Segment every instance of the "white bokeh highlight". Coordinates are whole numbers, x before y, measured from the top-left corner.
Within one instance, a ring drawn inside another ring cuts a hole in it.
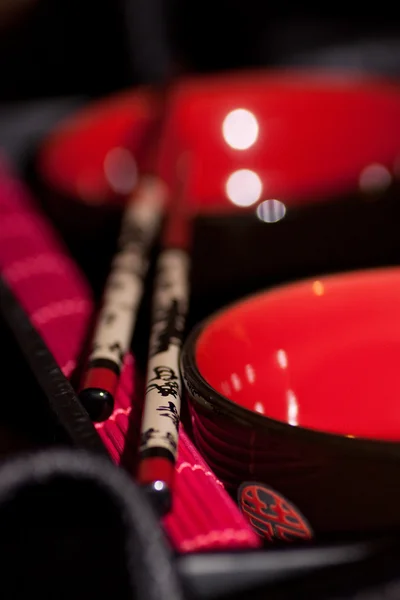
[[[229,199],[234,205],[244,207],[250,206],[258,201],[262,193],[262,182],[259,176],[254,171],[247,169],[243,169],[233,172],[228,178],[226,184],[226,193]]]
[[[254,114],[247,109],[239,108],[228,113],[223,122],[222,129],[224,139],[231,148],[238,150],[245,150],[251,147],[257,140],[259,133],[259,124]]]
[[[275,199],[268,199],[259,204],[256,210],[256,214],[259,219],[265,223],[275,223],[283,219],[286,213],[286,208],[284,203],[279,200]]]

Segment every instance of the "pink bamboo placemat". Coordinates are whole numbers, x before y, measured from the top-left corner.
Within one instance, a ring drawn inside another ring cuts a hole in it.
[[[65,375],[69,377],[75,369],[94,309],[90,291],[85,279],[35,202],[26,186],[14,175],[3,161],[0,165],[0,267],[2,274],[23,306],[50,349]],[[199,454],[182,427],[179,443],[173,511],[164,519],[165,530],[177,551],[184,552],[227,548],[256,548],[261,542],[226,491]],[[138,436],[143,396],[133,357],[128,355],[122,374],[114,411],[109,421],[95,425],[114,462],[124,467],[133,477],[135,473]]]

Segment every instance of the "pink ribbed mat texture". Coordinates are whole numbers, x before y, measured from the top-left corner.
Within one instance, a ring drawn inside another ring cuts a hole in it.
[[[15,176],[3,159],[0,163],[0,268],[3,276],[39,331],[66,376],[70,376],[74,370],[85,339],[94,308],[89,287],[80,271],[60,241],[52,226],[41,212],[24,182]],[[173,510],[164,520],[165,529],[176,550],[184,552],[226,548],[257,548],[261,542],[228,494],[197,451],[185,431],[181,427],[176,474]],[[133,477],[135,472],[138,435],[143,396],[134,360],[130,354],[125,362],[113,414],[108,421],[96,425],[97,430],[115,463],[124,467]]]

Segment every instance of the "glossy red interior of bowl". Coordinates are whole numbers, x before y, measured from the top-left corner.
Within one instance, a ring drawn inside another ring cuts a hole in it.
[[[209,321],[197,340],[195,355],[200,374],[214,389],[234,403],[265,416],[292,425],[341,435],[384,440],[400,440],[400,383],[399,370],[400,348],[400,268],[387,268],[324,277],[292,284],[266,292],[245,300],[223,311]]]
[[[191,166],[191,182],[187,193],[202,211],[241,211],[263,200],[280,199],[286,203],[302,201],[357,189],[361,176],[368,186],[368,177],[383,173],[381,167],[391,171],[400,152],[400,86],[365,76],[291,71],[251,74],[244,74],[188,79],[176,85],[170,97],[170,121],[162,151],[160,171],[168,183],[174,178],[176,157],[170,146],[177,140],[196,157]],[[39,157],[39,169],[44,178],[54,187],[70,195],[95,199],[116,197],[105,172],[104,161],[113,148],[128,147],[134,155],[154,113],[154,97],[148,92],[128,91],[115,97],[96,103],[62,125],[44,144]]]

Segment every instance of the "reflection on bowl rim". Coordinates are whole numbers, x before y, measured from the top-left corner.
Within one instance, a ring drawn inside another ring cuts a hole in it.
[[[381,456],[387,458],[400,459],[400,441],[391,441],[333,433],[301,426],[294,426],[284,422],[253,411],[240,405],[215,389],[201,374],[196,361],[196,350],[198,339],[207,326],[227,312],[241,304],[268,293],[318,279],[327,279],[362,274],[387,272],[398,270],[400,275],[400,268],[395,266],[387,266],[344,271],[303,278],[263,289],[226,305],[196,325],[191,331],[184,342],[181,355],[181,371],[187,394],[191,397],[193,401],[211,414],[222,415],[239,424],[262,431],[271,431],[315,443],[329,444],[332,448],[340,446],[345,450],[349,450],[353,453],[362,454],[367,452],[374,456]]]

